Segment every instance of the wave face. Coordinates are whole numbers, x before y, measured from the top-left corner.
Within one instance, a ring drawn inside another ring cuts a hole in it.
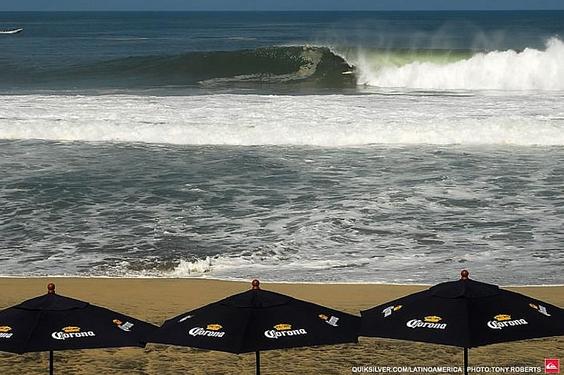
[[[0,139],[20,140],[33,139],[72,141],[176,144],[195,145],[308,145],[328,147],[359,146],[373,144],[437,144],[540,145],[545,146],[564,145],[564,96],[540,93],[514,95],[421,94],[319,95],[253,95],[223,94],[178,96],[110,95],[77,96],[61,95],[25,95],[3,96],[0,111]]]
[[[354,76],[350,74],[352,67],[341,57],[335,54],[328,47],[298,46],[272,47],[233,51],[192,52],[174,55],[141,56],[113,59],[85,65],[78,65],[45,71],[25,72],[25,79],[30,84],[50,87],[75,88],[90,88],[107,87],[132,88],[178,86],[201,86],[205,87],[242,86],[252,86],[274,84],[290,84],[315,87],[353,87],[355,83]],[[16,73],[15,77],[9,72],[4,72],[5,80],[21,81],[22,77]]]
[[[415,89],[460,90],[564,90],[564,44],[560,39],[552,38],[547,42],[546,49],[542,50],[531,48],[527,48],[519,52],[512,50],[486,52],[474,54],[463,51],[418,51],[380,52],[360,51],[356,55],[351,57],[358,69],[358,81],[359,85]]]
[[[435,49],[385,49],[310,46],[269,47],[229,51],[192,52],[175,55],[161,55],[139,56],[105,60],[101,62],[52,68],[37,68],[33,70],[7,65],[0,74],[0,87],[24,87],[52,89],[110,89],[181,88],[185,87],[209,89],[238,88],[248,89],[283,88],[299,90],[305,88],[322,89],[382,88],[440,90],[559,91],[564,90],[564,44],[560,39],[553,38],[547,41],[545,49],[527,48],[521,51],[511,50],[497,50],[477,53],[471,50]]]

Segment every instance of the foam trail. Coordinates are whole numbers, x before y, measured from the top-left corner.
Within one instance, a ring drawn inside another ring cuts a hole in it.
[[[358,67],[358,82],[362,85],[382,87],[452,90],[564,90],[564,43],[556,37],[548,40],[545,51],[529,48],[519,52],[511,50],[480,53],[469,58],[454,62],[441,63],[422,61],[415,61],[403,65],[374,67],[370,65],[366,57],[359,58]]]
[[[61,141],[112,142],[132,142],[197,145],[307,145],[331,147],[354,146],[372,144],[500,144],[523,145],[564,145],[564,106],[561,96],[540,94],[535,95],[499,96],[471,96],[433,95],[427,96],[397,95],[324,95],[292,96],[245,95],[217,95],[157,97],[125,95],[80,96],[32,95],[3,97],[0,109],[0,139],[17,140],[37,139]]]

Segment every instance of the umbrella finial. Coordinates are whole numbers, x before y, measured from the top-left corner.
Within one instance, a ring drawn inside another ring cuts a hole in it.
[[[461,273],[461,280],[468,280],[469,278],[469,271],[465,270],[462,270]]]
[[[47,285],[48,293],[49,294],[55,294],[55,285],[54,283],[50,283]]]
[[[260,284],[259,280],[255,279],[252,282],[252,289],[255,290],[259,290],[260,288]]]

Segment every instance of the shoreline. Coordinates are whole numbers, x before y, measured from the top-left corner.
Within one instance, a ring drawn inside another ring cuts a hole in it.
[[[55,277],[13,278],[0,277],[0,310],[47,292],[47,283],[55,282],[57,293],[111,309],[159,325],[168,319],[204,305],[247,290],[251,287],[250,281],[242,282],[192,278],[188,279]],[[264,374],[275,375],[291,374],[310,375],[351,374],[354,366],[462,366],[462,349],[448,346],[395,340],[360,337],[358,344],[349,344],[266,351],[262,355],[261,363]],[[241,355],[173,346],[149,344],[143,349],[131,348],[65,351],[55,352],[55,372],[78,374],[142,374],[147,375],[188,373],[201,375],[208,374],[249,374],[254,372],[254,353]],[[417,291],[426,289],[429,285],[337,284],[275,283],[261,282],[261,288],[289,295],[293,297],[357,315],[363,310]],[[543,366],[544,358],[558,358],[564,350],[564,336],[483,346],[471,349],[470,366]],[[41,374],[47,371],[48,353],[32,353],[17,355],[0,352],[0,373],[5,374]],[[564,306],[564,286],[507,288],[559,306]]]
[[[43,275],[0,275],[0,280],[45,279],[74,279],[133,280],[174,280],[178,281],[189,280],[219,281],[223,282],[244,283],[250,283],[252,279],[225,278],[205,277],[196,277],[144,276],[116,276],[94,275],[51,275],[47,276]],[[261,283],[273,284],[312,285],[364,285],[387,286],[405,286],[430,287],[436,284],[421,283],[374,281],[292,281],[259,279]],[[564,284],[493,284],[503,288],[541,288],[564,287]],[[443,282],[456,281],[456,279],[441,281]]]

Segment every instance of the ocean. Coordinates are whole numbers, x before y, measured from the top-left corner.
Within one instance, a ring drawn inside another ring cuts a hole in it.
[[[503,284],[564,284],[564,11],[529,12],[122,12],[0,13],[0,29],[23,28],[22,34],[0,36],[0,276],[198,277],[292,282],[431,283],[455,279],[464,267],[478,280]]]

